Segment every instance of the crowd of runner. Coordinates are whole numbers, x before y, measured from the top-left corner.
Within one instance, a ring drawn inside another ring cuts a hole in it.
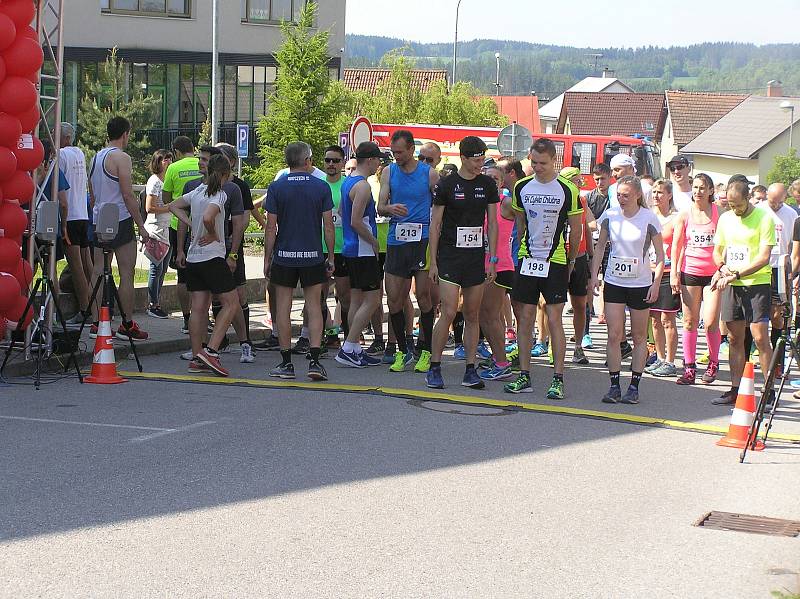
[[[595,347],[588,326],[593,318],[609,330],[606,352],[610,386],[602,402],[637,404],[642,374],[673,378],[678,385],[711,384],[718,376],[720,359],[728,353],[732,386],[713,403],[734,404],[744,363],[757,350],[762,373],[768,372],[773,346],[784,330],[786,295],[778,292],[782,256],[791,255],[791,272],[800,270],[800,222],[782,183],[760,190],[740,174],[720,186],[704,173],[691,174],[690,161],[679,154],[668,163],[669,179],[638,178],[633,158],[623,153],[592,169],[594,189],[582,194],[585,182],[578,167],[557,168],[556,144],[544,137],[533,141],[525,163],[510,157],[487,158],[487,145],[478,137],[467,136],[459,143],[460,165],[444,164],[437,144],[417,145],[410,131],[399,130],[391,138],[391,156],[371,141],[359,144],[352,159],[336,144],[325,149],[320,170],[310,146],[300,141],[285,147],[286,166],[255,203],[248,185],[233,174],[237,150],[226,143],[195,149],[189,138],[177,137],[171,150],[156,151],[150,164],[152,173],[141,202],[130,191],[131,163],[125,151],[131,125],[118,117],[109,121],[109,145],[98,153],[87,170],[71,145],[71,128],[60,154],[65,173],[63,240],[72,271],[78,273],[79,319],[93,312],[97,333],[96,312],[88,297],[91,254],[84,225],[86,177],[93,216],[109,201],[120,205],[119,235],[111,245],[120,268],[120,297],[125,313],[130,315],[136,224],[144,242],[155,238],[169,246],[169,255],[150,269],[150,317],[167,318],[158,301],[167,264],[177,269],[179,298],[192,349],[184,354],[190,372],[228,374],[219,358],[232,324],[241,348],[241,363],[254,362],[255,349],[280,351],[280,363],[268,371],[271,377],[295,379],[294,355],[306,355],[308,378],[326,381],[328,374],[320,359],[331,354],[339,365],[352,368],[387,367],[391,373],[420,372],[429,388],[445,388],[441,357],[447,347],[466,364],[461,384],[474,390],[499,380],[508,394],[532,392],[531,359],[545,356],[554,370],[545,395],[552,400],[565,399],[565,363],[569,348],[562,314],[568,300],[572,316],[571,361],[578,366],[588,363],[584,350]],[[251,343],[243,252],[244,231],[253,216],[265,229],[264,258],[273,334],[258,344]],[[301,336],[292,344],[292,299],[299,282],[305,300]],[[144,341],[148,335],[132,319],[120,325],[115,335]],[[631,377],[624,392],[620,364],[630,356]],[[698,330],[704,330],[707,354],[697,357]],[[99,276],[100,248],[95,249],[93,277]],[[375,340],[366,348],[363,333],[370,328]],[[336,296],[336,311],[327,307],[331,290]],[[683,359],[682,370],[675,361],[680,340]]]

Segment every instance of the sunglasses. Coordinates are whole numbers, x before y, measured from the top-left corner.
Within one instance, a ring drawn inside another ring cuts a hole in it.
[[[436,160],[432,157],[421,155],[419,155],[418,158],[421,161],[425,162],[429,164],[433,164]]]
[[[680,164],[678,165],[672,165],[668,167],[671,172],[675,172],[687,168],[686,165]]]
[[[325,163],[329,163],[331,164],[343,162],[341,158],[329,158],[327,157],[323,159]]]

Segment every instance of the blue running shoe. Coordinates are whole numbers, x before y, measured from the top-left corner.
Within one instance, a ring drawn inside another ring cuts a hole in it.
[[[441,367],[437,366],[431,366],[426,375],[426,384],[428,388],[442,389],[444,388],[444,384],[441,372]]]
[[[475,368],[474,367],[466,370],[461,384],[466,387],[474,389],[482,389],[486,386],[483,381],[479,376]]]
[[[371,356],[365,352],[360,353],[358,357],[360,358],[362,366],[374,366],[382,364],[382,358],[373,356]]]
[[[593,342],[592,338],[590,334],[585,334],[582,340],[581,345],[583,349],[593,349]]]
[[[487,346],[486,342],[480,342],[477,347],[477,354],[480,358],[487,359],[491,357],[492,353]]]
[[[537,342],[533,347],[531,351],[531,357],[541,357],[548,354],[549,348],[548,342]]]
[[[514,375],[509,364],[509,366],[502,367],[496,366],[488,370],[485,370],[479,373],[480,378],[486,381],[501,380],[505,380],[513,377]]]
[[[466,359],[465,350],[463,345],[460,344],[456,346],[456,347],[453,355],[455,359],[464,360]]]
[[[344,351],[344,349],[340,349],[335,357],[335,361],[345,366],[356,368],[363,368],[368,364],[362,363],[362,357],[366,354],[349,353]]]

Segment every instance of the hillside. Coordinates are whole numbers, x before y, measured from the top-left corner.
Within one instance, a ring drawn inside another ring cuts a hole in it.
[[[722,42],[670,48],[650,47],[632,49],[604,48],[591,49],[496,40],[475,40],[459,43],[458,79],[472,82],[477,88],[488,93],[495,93],[495,52],[501,52],[501,81],[503,94],[523,95],[535,91],[542,98],[552,98],[586,76],[599,75],[600,70],[607,67],[637,91],[646,92],[676,89],[757,93],[765,93],[767,81],[774,79],[782,80],[786,94],[800,95],[800,44],[777,44],[758,46],[751,44]],[[419,68],[452,68],[452,43],[422,44],[378,36],[346,35],[345,66],[364,67],[379,65],[382,56],[391,50],[405,47],[406,54],[414,57]],[[594,68],[595,58],[590,54],[602,54]]]

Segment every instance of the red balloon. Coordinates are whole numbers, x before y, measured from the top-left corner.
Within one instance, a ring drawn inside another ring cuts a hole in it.
[[[1,57],[0,58],[0,82],[4,81],[6,79],[7,73],[6,64],[5,60]],[[38,78],[37,80],[33,81],[32,81],[35,85],[38,81]],[[37,72],[37,78],[38,76],[38,70]]]
[[[18,160],[12,150],[2,146],[0,146],[0,181],[4,181],[12,177],[17,170]]]
[[[28,134],[23,134],[20,138],[19,143],[15,149],[13,149],[13,153],[16,157],[17,167],[18,170],[29,171],[33,170],[41,164],[44,157],[44,149],[42,143],[38,138]],[[0,181],[3,181],[2,173],[0,173]]]
[[[23,27],[16,26],[16,35],[19,37],[27,37],[36,41],[39,41],[39,37],[35,29],[29,25],[26,25]]]
[[[19,114],[31,110],[38,102],[38,96],[36,88],[31,81],[22,77],[15,76],[13,77],[7,77],[0,85],[0,110],[14,114]],[[1,8],[6,5],[0,5]]]
[[[13,239],[9,237],[0,237],[0,272],[5,272],[12,273],[16,271],[22,258],[21,253],[21,246]]]
[[[0,313],[5,313],[15,306],[17,299],[22,293],[19,283],[15,277],[7,273],[0,272]]]
[[[4,50],[13,44],[17,35],[17,30],[13,21],[6,15],[0,12],[0,51]]]
[[[9,148],[16,148],[20,137],[22,133],[22,126],[18,118],[12,115],[5,113],[0,113],[0,145]]]
[[[38,103],[25,111],[16,115],[16,118],[20,121],[22,133],[30,133],[34,131],[40,119],[40,110]],[[10,147],[16,147],[18,137]]]
[[[27,306],[28,298],[19,294],[14,304],[5,314],[10,329],[25,330],[30,324],[33,317],[33,308]],[[26,307],[28,307],[26,312]]]
[[[4,315],[0,314],[0,340],[4,339],[6,333],[7,327],[6,319],[5,319]]]
[[[33,273],[31,265],[27,260],[21,259],[15,271],[11,273],[19,283],[21,291],[26,296],[33,282]]]
[[[12,200],[18,200],[21,205],[25,205],[32,199],[34,191],[34,185],[31,177],[26,171],[17,170],[8,180],[3,183],[4,198]]]
[[[16,238],[23,233],[27,225],[27,216],[21,207],[13,203],[3,202],[0,206],[0,229],[6,237]]]
[[[36,13],[36,9],[32,0],[4,0],[0,7],[0,12],[8,16],[13,22],[17,28],[22,28],[30,25],[34,18]]]
[[[42,49],[38,42],[27,37],[18,37],[2,54],[6,64],[6,71],[8,75],[26,76],[31,73],[39,70],[42,66],[44,57]]]

